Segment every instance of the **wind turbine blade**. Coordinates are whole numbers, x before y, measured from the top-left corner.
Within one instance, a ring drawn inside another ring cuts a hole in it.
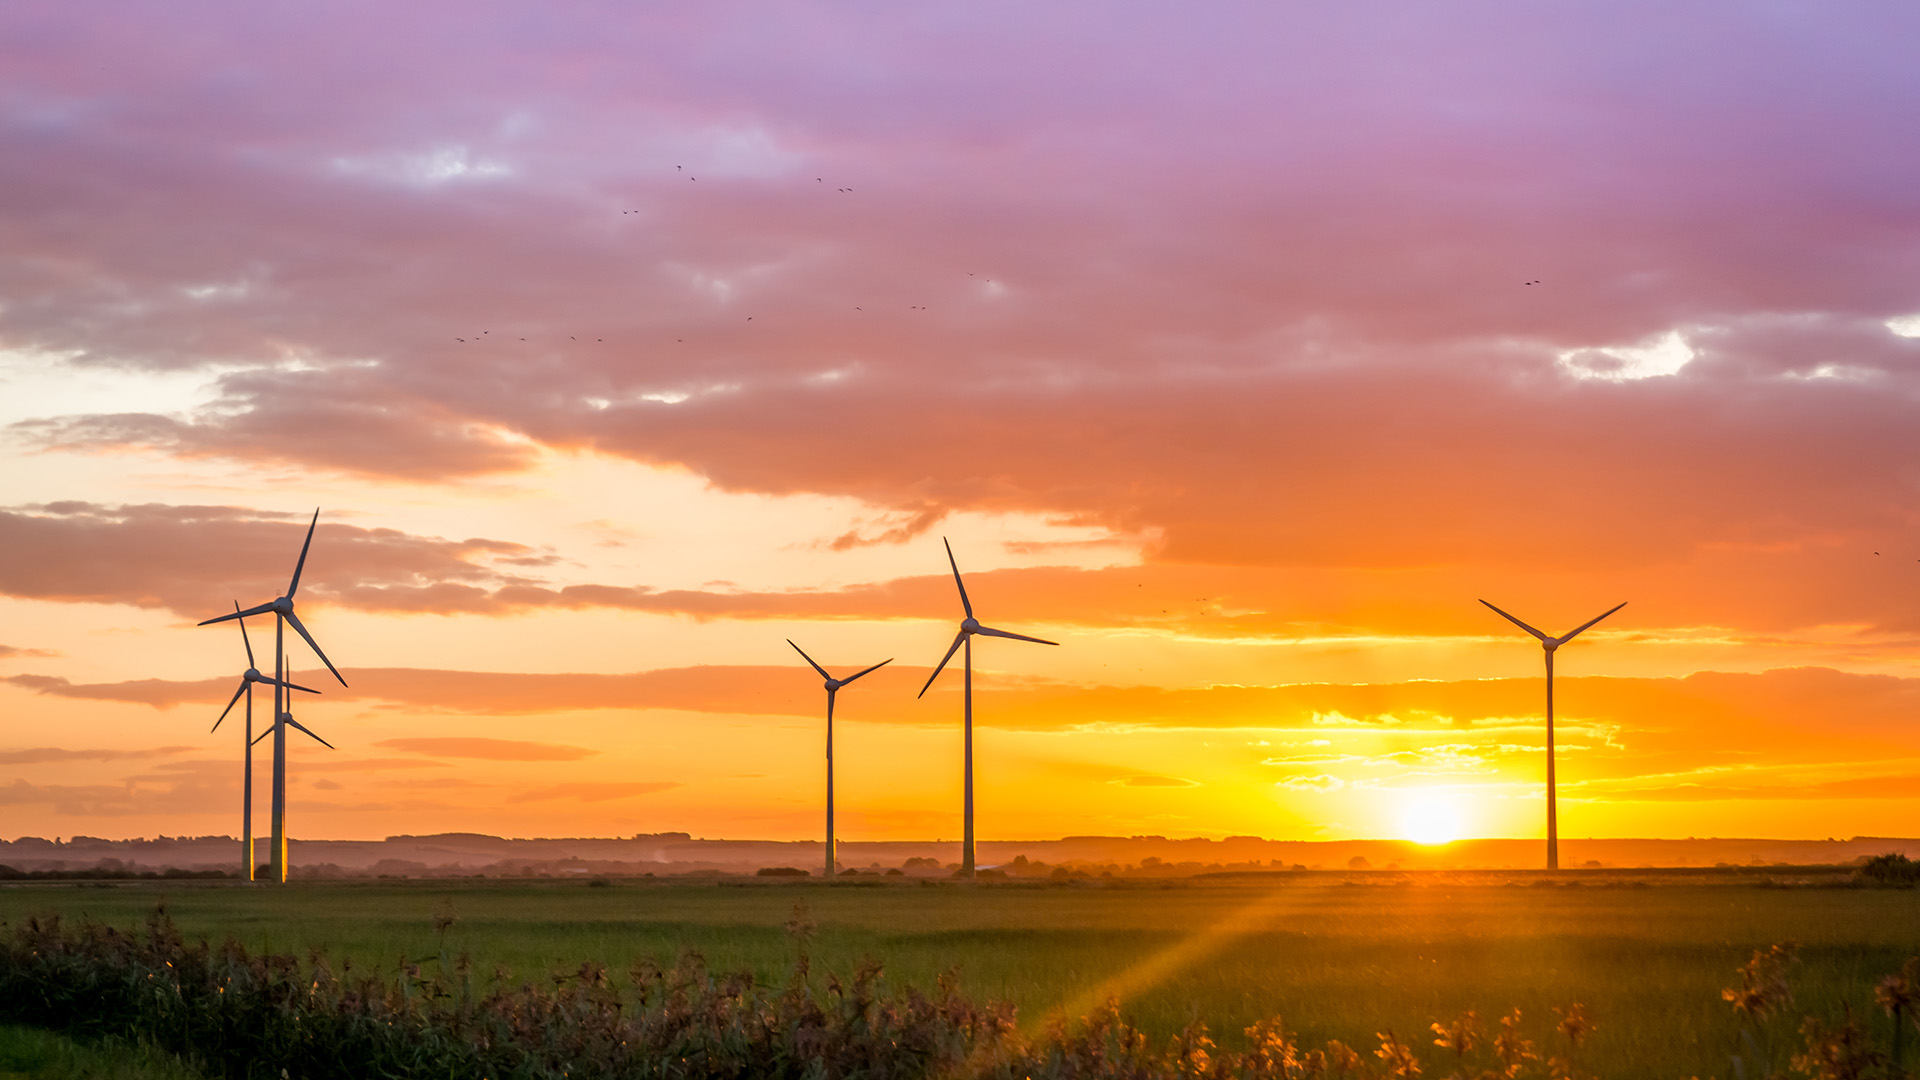
[[[317,523],[318,509],[317,507],[313,518],[287,592],[286,597],[291,600],[297,590],[306,559]]]
[[[286,620],[309,645],[341,684],[344,687],[348,685],[331,662],[320,648],[317,643],[301,622],[296,613],[290,611],[285,616]]]
[[[274,729],[274,725],[270,724],[263,728],[260,734],[255,737],[250,745],[255,745],[266,738]]]
[[[1479,600],[1481,603],[1543,642],[1552,641],[1551,637],[1536,629],[1510,614],[1484,600]]]
[[[787,639],[789,644],[806,660],[813,669],[820,674],[823,679],[831,680],[832,678],[825,670],[798,646],[789,639]]]
[[[248,684],[244,679],[227,706],[220,715],[210,732],[216,732],[225,717],[239,701],[241,696],[247,691]]]
[[[943,536],[943,543],[946,548],[952,570],[960,596],[965,614],[969,618],[973,617],[973,611],[959,571],[951,549],[950,543]]]
[[[963,631],[957,634],[952,645],[917,696],[922,697],[934,680],[941,672],[965,640],[967,634]]]
[[[273,603],[268,603],[210,619],[197,624],[203,626],[250,616],[269,613],[273,610]]]
[[[278,680],[270,678],[263,678],[259,680],[263,684],[280,686],[292,690],[298,690],[317,695],[321,692],[284,680]]]
[[[236,615],[243,637],[243,644],[246,650],[250,668],[258,668],[250,646],[250,640],[247,634],[244,622],[244,618],[239,616],[240,609],[236,599],[234,603]]]
[[[982,626],[978,628],[975,632],[982,635],[998,637],[1049,645],[1057,645],[1059,643],[1038,638]]]
[[[1562,644],[1626,606],[1625,602],[1615,607],[1566,634],[1559,639]]]
[[[841,681],[843,686],[887,664],[892,662],[892,657],[859,672]]]
[[[291,726],[305,733],[323,745],[330,749],[337,749],[325,740],[288,715],[286,722]]]

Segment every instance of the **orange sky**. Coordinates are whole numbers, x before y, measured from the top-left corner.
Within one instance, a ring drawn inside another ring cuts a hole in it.
[[[1558,654],[1563,836],[1912,835],[1920,808],[1920,471],[1920,148],[1899,137],[1916,90],[1913,12],[1459,2],[1393,15],[1226,5],[1199,14],[1138,5],[577,12],[474,7],[456,41],[430,12],[349,6],[329,16],[134,6],[112,25],[31,2],[0,15],[0,835],[237,834],[240,733],[209,728],[245,663],[236,629],[194,622],[278,595],[315,505],[323,511],[299,602],[351,689],[293,646],[296,676],[325,692],[299,715],[340,749],[293,743],[293,834],[345,838],[435,831],[813,837],[821,824],[823,692],[786,637],[839,673],[896,658],[840,697],[838,817],[849,840],[959,836],[959,682],[914,698],[961,615],[939,539],[950,538],[983,621],[1062,644],[978,643],[980,835],[1402,836],[1439,816],[1465,836],[1543,834],[1540,649],[1476,598],[1559,633],[1624,600],[1630,605]]]

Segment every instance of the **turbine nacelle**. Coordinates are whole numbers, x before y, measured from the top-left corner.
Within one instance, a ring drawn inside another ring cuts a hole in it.
[[[305,641],[342,686],[347,684],[295,612],[294,600],[317,523],[318,509],[316,509],[292,577],[287,592],[271,601],[245,610],[236,609],[234,613],[206,620],[198,624],[202,626],[235,619],[242,620],[246,617],[271,613],[290,627]]]
[[[1549,655],[1583,632],[1626,606],[1624,602],[1595,617],[1563,635],[1556,637],[1546,634],[1509,613],[1482,599],[1480,603],[1509,621],[1540,641],[1544,650]]]
[[[1058,645],[1054,642],[985,626],[976,618],[949,543],[943,538],[959,597],[962,603],[964,614],[953,642],[918,695],[923,696],[956,653],[975,635],[1005,638],[1041,644]],[[968,679],[970,684],[970,655],[969,651]]]
[[[891,657],[887,660],[851,675],[844,679],[837,679],[833,677],[798,646],[788,639],[789,644],[823,679],[823,688],[831,695],[865,675],[891,662]]]

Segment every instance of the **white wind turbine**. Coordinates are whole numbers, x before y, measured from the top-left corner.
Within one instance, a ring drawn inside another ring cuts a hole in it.
[[[276,721],[268,731],[263,731],[254,741],[258,741],[273,733],[276,749],[281,751],[276,760],[276,791],[284,793],[284,750],[286,739],[285,733],[288,726],[297,729],[331,750],[336,748],[314,732],[297,721],[292,714],[291,696],[287,694],[286,709],[277,714]],[[286,879],[286,838],[284,828],[284,798],[282,798],[274,818],[276,838],[276,881],[283,884]],[[291,678],[291,669],[282,656],[282,667]]]
[[[1544,651],[1546,674],[1547,820],[1547,870],[1558,870],[1556,791],[1553,726],[1553,697],[1554,655],[1556,650],[1584,631],[1626,606],[1624,602],[1557,638],[1542,632],[1485,600],[1481,603],[1540,640]]]
[[[825,876],[827,881],[832,882],[836,875],[836,857],[834,821],[833,720],[835,698],[838,690],[865,675],[892,662],[892,657],[844,679],[835,679],[796,644],[787,638],[789,643],[825,681],[824,686],[827,693],[826,728],[826,815]]]
[[[300,620],[294,608],[294,598],[317,523],[318,509],[316,510],[287,590],[284,595],[264,604],[202,622],[201,626],[258,614],[272,613],[276,616],[275,653],[277,663],[284,658],[284,625],[290,625],[310,646],[343,687],[347,685]],[[277,722],[269,729],[275,734],[272,785],[271,830],[271,876],[276,884],[283,884],[287,878],[285,819],[285,725]],[[283,689],[276,685],[274,706],[276,717],[285,714]],[[276,677],[282,676],[282,670],[276,667]]]
[[[1059,643],[983,626],[975,617],[949,543],[943,539],[965,614],[955,640],[918,695],[922,697],[957,651],[964,648],[964,731],[963,852],[961,873],[971,880],[975,875],[975,853],[973,771],[971,639],[975,634],[1052,645]]]
[[[243,780],[243,871],[242,880],[253,882],[256,868],[252,826],[252,746],[256,740],[253,731],[253,686],[260,683],[318,694],[315,690],[263,675],[258,671],[243,618],[237,620],[241,631],[249,665],[241,676],[241,683],[211,730],[215,732],[243,695],[246,699]],[[240,609],[236,601],[236,612]]]

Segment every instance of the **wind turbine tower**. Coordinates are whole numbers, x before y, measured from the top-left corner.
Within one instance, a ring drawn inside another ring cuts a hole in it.
[[[284,627],[290,625],[304,639],[343,687],[348,685],[300,620],[295,610],[294,600],[317,523],[318,509],[316,510],[286,593],[269,602],[202,622],[202,626],[258,614],[274,613],[276,619],[275,636],[276,680],[284,679]],[[274,750],[272,783],[270,876],[275,883],[284,885],[287,875],[285,813],[286,750],[285,745],[286,724],[279,721],[289,716],[284,688],[276,684],[274,706],[276,721],[270,729],[274,736]]]
[[[276,748],[284,750],[287,727],[296,728],[331,750],[336,748],[310,729],[299,723],[292,714],[291,695],[287,694],[285,711],[278,712],[270,733],[274,735]],[[277,862],[274,871],[276,882],[284,885],[287,871],[284,803],[283,797],[278,805],[274,821]],[[276,756],[276,790],[284,794],[285,757],[283,752]],[[283,656],[281,667],[290,678],[292,669]],[[263,732],[256,739],[265,738],[269,732]],[[289,681],[287,685],[292,688],[305,689],[293,686]]]
[[[286,681],[265,676],[258,671],[243,618],[236,619],[241,630],[249,666],[242,674],[241,683],[211,730],[215,732],[243,695],[246,699],[245,719],[246,727],[243,745],[243,812],[242,816],[243,872],[242,879],[249,882],[254,880],[256,867],[252,825],[252,746],[256,740],[253,729],[253,686],[263,682],[279,689],[300,690],[310,693],[319,692]],[[240,609],[236,601],[236,613]]]
[[[1554,657],[1556,650],[1584,631],[1626,606],[1624,602],[1557,638],[1548,635],[1484,600],[1478,601],[1541,641],[1544,652],[1546,675],[1547,819],[1547,870],[1558,870],[1555,758],[1553,726],[1553,697]]]
[[[964,649],[964,706],[963,849],[961,874],[968,879],[974,878],[976,869],[974,815],[971,639],[977,635],[1005,638],[1047,645],[1058,643],[984,626],[976,619],[949,543],[943,538],[965,615],[954,641],[918,696],[923,696],[957,651]]]
[[[825,880],[833,882],[837,872],[834,819],[833,720],[835,698],[838,690],[865,675],[892,662],[892,657],[844,679],[835,679],[830,675],[795,643],[788,639],[789,643],[825,681],[824,686],[827,693],[826,726],[826,803]]]

